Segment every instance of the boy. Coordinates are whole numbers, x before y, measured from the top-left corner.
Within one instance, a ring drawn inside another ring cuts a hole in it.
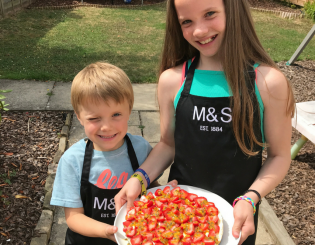
[[[54,184],[51,204],[64,207],[66,220],[69,227],[67,231],[65,242],[66,245],[74,244],[81,245],[91,244],[96,245],[115,244],[115,239],[113,234],[117,231],[117,227],[112,226],[115,218],[115,208],[114,197],[126,182],[144,161],[152,149],[148,142],[140,136],[134,136],[127,133],[129,117],[133,106],[134,98],[132,86],[128,77],[121,69],[107,63],[98,62],[90,65],[77,74],[73,81],[71,89],[71,102],[78,119],[83,126],[88,140],[81,140],[69,148],[60,159]]]

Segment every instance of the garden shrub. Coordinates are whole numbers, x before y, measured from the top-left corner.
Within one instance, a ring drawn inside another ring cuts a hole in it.
[[[311,0],[307,1],[304,5],[304,9],[307,16],[310,17],[315,23],[315,0]]]

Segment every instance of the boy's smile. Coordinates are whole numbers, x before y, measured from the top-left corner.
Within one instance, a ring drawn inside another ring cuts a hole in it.
[[[85,104],[80,106],[80,111],[79,115],[77,115],[80,122],[84,127],[87,137],[92,141],[94,145],[94,149],[100,151],[112,151],[117,149],[122,146],[124,142],[124,138],[127,132],[130,113],[129,104],[125,99],[120,105],[113,100],[109,98],[108,102],[101,100],[97,102],[94,102],[90,100],[85,100]]]

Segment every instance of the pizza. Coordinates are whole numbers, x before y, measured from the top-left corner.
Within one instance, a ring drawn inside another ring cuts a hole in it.
[[[127,239],[131,245],[215,245],[220,243],[223,233],[223,223],[221,214],[213,202],[209,202],[205,197],[199,197],[195,194],[189,193],[183,189],[177,187],[171,190],[169,185],[162,189],[157,189],[154,194],[150,192],[145,196],[142,196],[139,201],[134,201],[134,207],[127,211],[123,225],[123,231],[125,232]]]

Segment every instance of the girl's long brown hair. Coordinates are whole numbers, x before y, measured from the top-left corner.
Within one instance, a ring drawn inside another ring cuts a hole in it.
[[[231,102],[234,134],[240,148],[246,155],[251,156],[258,154],[258,151],[254,151],[255,144],[262,145],[257,138],[254,131],[254,111],[259,110],[258,103],[252,103],[246,82],[247,76],[245,69],[250,65],[249,61],[254,61],[274,68],[280,70],[275,63],[263,48],[255,32],[253,22],[247,0],[223,0],[225,6],[226,20],[226,26],[225,35],[219,52],[223,69],[233,95]],[[166,31],[159,74],[168,69],[176,66],[197,55],[199,51],[193,47],[184,39],[173,0],[168,0],[167,7]],[[287,108],[286,113],[293,118],[295,105],[291,84],[287,80],[287,84],[289,92],[287,100]],[[257,109],[253,107],[253,104],[257,105]]]

